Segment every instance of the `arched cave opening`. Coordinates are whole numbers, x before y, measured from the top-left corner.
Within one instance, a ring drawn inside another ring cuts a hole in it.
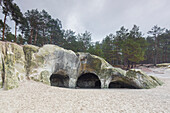
[[[69,87],[69,77],[66,75],[56,74],[52,74],[50,78],[50,80],[51,86],[62,87]]]
[[[97,75],[96,75],[92,73],[87,73],[83,74],[78,78],[77,83],[78,84],[76,84],[78,88],[101,88],[101,83]]]
[[[121,88],[134,89],[138,89],[136,87],[130,84],[120,81],[113,81],[115,82],[111,82],[109,85],[109,88]]]

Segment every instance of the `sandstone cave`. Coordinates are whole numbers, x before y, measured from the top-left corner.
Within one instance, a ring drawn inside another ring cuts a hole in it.
[[[62,87],[69,87],[69,77],[66,75],[56,74],[52,74],[50,78],[51,86]]]
[[[132,85],[121,81],[113,81],[115,82],[111,82],[109,85],[109,88],[124,88],[131,89],[135,89],[137,88]]]
[[[78,78],[77,83],[78,84],[76,84],[78,88],[101,88],[101,83],[97,75],[96,75],[92,73],[87,73],[83,74]]]

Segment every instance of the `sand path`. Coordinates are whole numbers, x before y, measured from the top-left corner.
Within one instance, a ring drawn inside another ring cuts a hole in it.
[[[165,83],[164,85],[153,89],[71,89],[54,87],[48,86],[44,84],[32,81],[26,81],[22,83],[19,88],[14,89],[6,91],[0,91],[0,113],[55,113],[57,112],[62,113],[94,113],[92,112],[99,113],[115,113],[119,112],[124,113],[150,113],[148,112],[154,113],[154,112],[158,113],[163,112],[161,113],[166,113],[170,112],[170,78],[162,79]]]

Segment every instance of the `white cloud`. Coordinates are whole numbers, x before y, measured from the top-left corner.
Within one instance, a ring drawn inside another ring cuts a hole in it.
[[[86,30],[82,24],[81,20],[80,19],[77,14],[73,13],[70,13],[67,17],[65,24],[65,29],[72,29],[74,31],[84,32]]]

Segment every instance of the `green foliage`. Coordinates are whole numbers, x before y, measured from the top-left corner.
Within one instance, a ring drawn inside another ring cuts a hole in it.
[[[147,55],[145,55],[147,59],[144,63],[154,63],[152,64],[163,63],[170,62],[170,35],[170,30],[166,29],[165,31],[164,28],[161,28],[157,26],[154,26],[151,31],[147,32],[152,34],[150,35],[152,36],[147,37],[147,39],[146,39],[148,43],[146,54]]]
[[[104,59],[107,59],[105,60],[112,64],[113,60],[113,39],[112,35],[109,35],[108,37],[107,35],[105,39],[103,39],[102,44],[102,49],[104,56],[103,54]]]
[[[122,64],[127,65],[125,64],[131,65],[129,64],[139,63],[139,62],[144,60],[145,59],[144,57],[147,45],[145,38],[142,38],[142,34],[139,30],[139,27],[135,25],[134,26],[132,29],[133,30],[128,31],[128,29],[121,27],[119,31],[117,31],[115,36],[112,34],[111,34],[104,39],[102,43],[103,47],[104,58],[110,63],[114,65],[118,65]]]
[[[102,49],[102,45],[98,42],[97,41],[94,45],[90,45],[87,51],[88,52],[95,55],[102,57],[104,57],[104,55]]]
[[[141,47],[141,44],[136,41],[136,42],[132,39],[128,39],[124,42],[123,46],[122,51],[124,54],[127,60],[131,62],[139,63],[139,62],[144,60],[144,56],[145,52]]]
[[[12,41],[12,43],[15,39],[15,35],[14,35],[10,32],[8,33],[6,33],[6,38],[7,36],[6,40],[8,41]]]
[[[151,29],[152,30],[147,33],[152,35],[151,38],[153,38],[154,42],[154,64],[156,67],[156,65],[158,61],[158,60],[159,46],[159,44],[158,46],[159,41],[158,37],[162,35],[164,31],[164,28],[158,27],[157,25],[155,26]]]
[[[14,20],[16,24],[17,25],[22,22],[23,16],[22,12],[21,12],[19,7],[18,7],[16,3],[15,2],[12,6],[12,20]]]
[[[79,43],[79,48],[80,46],[79,51],[82,52],[86,52],[91,45],[91,33],[86,31],[84,33],[78,34],[77,38]]]
[[[3,31],[4,24],[1,20],[0,23],[0,39],[2,39],[2,37],[3,33],[2,35]],[[10,32],[10,28],[11,29],[6,23],[5,27],[6,25],[5,30],[4,34],[6,38],[7,34],[11,33]],[[9,41],[9,40],[8,39],[8,41]]]
[[[78,47],[79,44],[77,40],[77,38],[74,31],[70,30],[66,30],[64,33],[64,41],[65,39],[64,48],[66,49],[70,49],[74,51],[74,52],[78,52],[79,46]]]
[[[43,46],[45,44],[49,44],[49,43],[58,45],[59,46],[63,47],[64,43],[62,27],[61,22],[59,19],[54,19],[44,10],[43,9],[40,13],[37,9],[33,9],[31,10],[27,10],[29,11],[25,12],[26,24],[23,24],[20,28],[22,32],[25,36],[26,39],[28,43],[33,44],[39,46]]]
[[[3,27],[2,36],[2,41],[6,40],[5,39],[5,33],[6,27],[5,29],[6,25],[6,22],[7,16],[11,16],[13,9],[14,3],[13,5],[13,0],[1,0],[0,3],[0,7],[2,8],[2,12],[4,15]]]
[[[3,0],[1,1],[0,1],[2,9],[2,13],[5,15],[9,16],[12,12],[13,8],[12,10],[13,4],[13,0]]]

